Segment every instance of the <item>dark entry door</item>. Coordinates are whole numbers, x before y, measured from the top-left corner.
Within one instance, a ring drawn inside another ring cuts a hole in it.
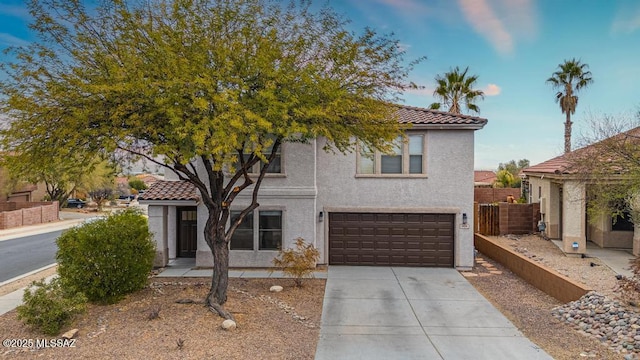
[[[197,244],[197,207],[178,207],[177,210],[178,227],[177,246],[177,257],[188,257],[192,258],[196,256]]]

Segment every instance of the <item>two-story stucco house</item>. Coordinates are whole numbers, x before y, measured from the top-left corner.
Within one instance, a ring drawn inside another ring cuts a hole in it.
[[[270,267],[278,249],[291,247],[298,236],[315,245],[321,252],[320,264],[417,266],[469,268],[473,266],[474,131],[484,128],[487,119],[398,105],[398,121],[411,124],[404,141],[399,140],[392,154],[361,151],[345,155],[323,152],[324,139],[319,138],[308,144],[284,143],[277,159],[272,164],[259,192],[259,206],[236,231],[230,244],[230,267]],[[203,235],[207,214],[194,187],[185,181],[157,181],[144,195],[140,202],[148,205],[149,225],[157,243],[156,266],[165,266],[170,258],[195,257],[197,267],[212,266],[212,256]],[[233,219],[233,209],[242,210],[250,201],[250,191],[239,195],[231,206]]]

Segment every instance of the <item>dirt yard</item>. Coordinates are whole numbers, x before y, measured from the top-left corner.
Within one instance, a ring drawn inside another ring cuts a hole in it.
[[[175,281],[157,278],[152,280],[147,288],[129,296],[118,304],[106,306],[90,305],[87,312],[76,321],[73,327],[79,330],[73,348],[50,348],[34,349],[0,348],[0,358],[25,359],[178,359],[313,359],[318,339],[325,280],[318,279],[306,280],[304,288],[295,288],[293,280],[255,279],[230,279],[229,299],[225,307],[233,313],[238,323],[237,329],[230,331],[221,329],[222,319],[208,310],[203,305],[175,303],[181,299],[204,299],[209,285],[206,279],[179,279]],[[25,327],[18,319],[15,310],[0,316],[0,339],[51,339]],[[273,284],[285,287],[281,293],[273,293],[268,290]],[[159,316],[155,319],[153,313],[157,311]]]
[[[605,360],[624,359],[626,354],[618,353],[601,344],[597,339],[578,333],[574,328],[559,321],[551,315],[551,310],[562,303],[538,290],[494,261],[480,253],[477,261],[478,265],[471,275],[467,274],[467,279],[530,339],[557,360],[582,359],[601,359]],[[518,237],[491,237],[522,254],[553,269],[574,280],[587,285],[603,295],[615,297],[617,281],[615,272],[602,263],[599,259],[566,257],[558,247],[551,242],[534,235]]]

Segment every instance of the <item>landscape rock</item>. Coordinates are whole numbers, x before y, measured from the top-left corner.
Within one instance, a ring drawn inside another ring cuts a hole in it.
[[[590,292],[578,300],[557,307],[552,310],[553,316],[573,326],[587,336],[593,336],[613,350],[620,352],[633,352],[624,359],[637,359],[636,353],[640,353],[640,328],[636,323],[639,315],[636,310],[628,307],[620,303],[595,292]]]
[[[77,334],[79,330],[77,329],[73,329],[64,333],[61,337],[64,339],[73,339]]]
[[[222,324],[222,328],[226,330],[232,330],[236,329],[237,325],[235,321],[228,319],[226,320],[224,320]]]
[[[273,285],[275,286],[271,286],[270,291],[271,292],[281,292],[283,289],[283,287],[278,285]]]

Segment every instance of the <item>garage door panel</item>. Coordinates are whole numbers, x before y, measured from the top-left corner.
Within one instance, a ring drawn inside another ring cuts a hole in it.
[[[329,213],[329,264],[364,265],[423,266],[453,267],[454,261],[454,255],[453,251],[454,241],[453,214],[414,214],[374,213]]]

